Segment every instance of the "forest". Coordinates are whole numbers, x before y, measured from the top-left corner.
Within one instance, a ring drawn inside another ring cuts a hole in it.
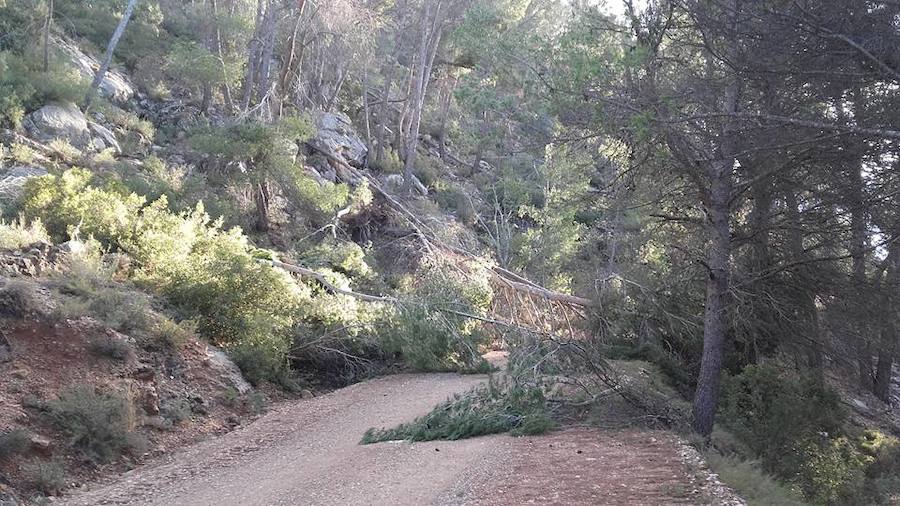
[[[900,376],[897,372],[900,298],[900,1],[884,0],[0,0],[0,156],[3,251],[27,251],[38,241],[72,251],[71,258],[25,284],[4,270],[0,309],[6,320],[93,318],[161,356],[181,353],[186,340],[199,339],[222,348],[250,382],[291,395],[311,385],[343,386],[396,370],[489,372],[483,353],[498,348],[510,353],[503,380],[447,402],[416,422],[367,432],[364,441],[454,439],[498,432],[537,434],[585,417],[610,399],[645,423],[675,431],[694,442],[717,473],[752,504],[891,504],[900,498]],[[48,425],[66,433],[62,397],[32,406]],[[73,447],[96,461],[112,461],[130,448],[124,445]],[[12,450],[16,424],[0,419],[0,464]],[[628,364],[643,364],[651,383],[629,380]],[[56,301],[45,317],[32,312],[44,295]],[[115,355],[120,345],[92,343]]]

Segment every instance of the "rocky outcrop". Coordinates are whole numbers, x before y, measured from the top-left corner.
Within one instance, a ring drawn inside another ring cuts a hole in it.
[[[135,89],[126,76],[110,68],[105,75],[98,88],[99,95],[121,105],[130,100],[135,93]],[[70,61],[72,65],[82,76],[85,80],[92,81],[100,63],[92,57],[82,52],[75,44],[63,39],[55,39],[54,43],[59,49]]]
[[[252,390],[252,387],[243,376],[237,365],[227,356],[225,352],[212,346],[208,346],[206,351],[209,367],[225,378],[238,393],[244,394]]]
[[[316,132],[307,143],[313,150],[338,159],[352,166],[360,167],[364,165],[368,150],[365,143],[356,133],[349,118],[341,113],[319,113],[315,120]]]
[[[15,166],[0,175],[0,206],[8,206],[18,201],[21,197],[23,193],[25,184],[30,179],[47,175],[48,171],[40,167],[30,166]]]
[[[117,154],[121,154],[121,148],[113,132],[98,123],[89,121],[88,126],[94,137],[92,141],[93,148],[98,151],[102,151],[110,147]]]
[[[58,139],[66,140],[74,147],[82,149],[89,147],[92,139],[87,119],[78,107],[73,103],[65,104],[52,103],[44,106],[28,115],[23,122],[23,126],[31,137],[41,142],[48,142]]]
[[[38,242],[19,250],[0,250],[0,275],[14,277],[21,276],[36,277],[51,270],[59,258],[65,251],[46,242]]]

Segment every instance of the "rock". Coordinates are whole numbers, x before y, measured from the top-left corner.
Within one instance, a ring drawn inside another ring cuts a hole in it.
[[[154,386],[150,384],[144,384],[140,389],[140,404],[145,413],[150,416],[155,416],[160,414],[160,401],[158,392]]]
[[[0,204],[6,206],[14,203],[21,198],[26,182],[33,178],[40,177],[48,174],[48,171],[40,167],[30,166],[15,166],[6,171],[4,174],[0,175]]]
[[[136,379],[142,381],[153,381],[156,375],[156,371],[150,366],[145,364],[139,364],[137,368],[131,373],[131,376]]]
[[[68,254],[77,254],[82,253],[85,249],[84,243],[76,239],[73,239],[60,244],[58,248],[61,253]]]
[[[218,372],[226,379],[228,383],[237,390],[240,394],[244,394],[252,390],[252,387],[243,376],[240,370],[234,362],[220,349],[208,345],[206,352],[210,367]]]
[[[49,438],[35,434],[30,436],[30,442],[31,448],[34,452],[44,456],[48,456],[52,454],[52,442]]]
[[[80,149],[88,147],[91,141],[91,136],[86,117],[76,105],[71,103],[67,104],[52,103],[44,106],[28,115],[23,122],[24,127],[31,137],[42,142],[49,142],[56,139],[62,139],[67,141],[73,146]]]
[[[31,370],[23,366],[13,370],[9,373],[10,377],[17,379],[26,379],[31,374]]]
[[[134,87],[124,75],[110,68],[105,75],[98,88],[99,95],[119,104],[124,104],[130,100],[135,93]],[[84,53],[74,44],[66,40],[55,38],[53,42],[68,58],[75,69],[88,81],[93,80],[96,71],[99,67],[99,61]]]
[[[356,133],[349,118],[345,115],[340,113],[321,113],[316,117],[315,124],[317,131],[307,143],[316,150],[339,159],[352,166],[360,167],[364,165],[367,152],[367,148],[364,142]]]
[[[300,391],[300,395],[301,399],[311,399],[315,397],[315,396],[312,391],[311,391],[307,389],[304,389]]]
[[[117,154],[121,153],[121,148],[113,132],[101,125],[95,122],[88,122],[89,129],[96,137],[94,138],[95,148],[98,151],[108,148],[112,148],[115,152]],[[103,143],[103,147],[96,147],[97,142],[98,140]]]
[[[0,364],[11,361],[13,357],[13,353],[12,346],[5,335],[0,331]]]
[[[403,176],[398,174],[392,174],[385,177],[384,182],[385,191],[396,194],[402,192],[405,186],[405,181]],[[412,188],[418,193],[424,196],[428,195],[428,190],[415,175],[412,175]]]
[[[858,399],[853,398],[851,401],[854,406],[859,409],[866,411],[869,409],[866,403]]]
[[[0,482],[0,506],[19,506],[21,503],[12,488]]]

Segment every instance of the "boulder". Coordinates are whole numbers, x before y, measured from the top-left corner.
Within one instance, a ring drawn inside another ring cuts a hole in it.
[[[13,204],[21,198],[26,182],[30,179],[47,175],[48,171],[40,167],[32,166],[14,166],[0,176],[0,205],[5,206]]]
[[[115,152],[117,154],[121,153],[121,148],[113,132],[107,128],[95,122],[88,122],[88,126],[93,135],[95,136],[93,140],[94,146],[98,151],[108,148],[112,148]]]
[[[208,344],[206,352],[209,365],[212,369],[222,375],[232,387],[242,395],[252,390],[252,387],[243,376],[237,365],[227,356],[225,352]]]
[[[81,149],[88,147],[91,141],[91,134],[86,117],[76,105],[71,103],[65,104],[52,103],[44,106],[25,117],[23,124],[31,137],[42,142],[47,142],[57,139],[67,140],[72,146]]]
[[[99,95],[121,105],[129,101],[135,93],[134,87],[124,75],[110,68],[105,75],[98,88]],[[71,64],[81,75],[86,81],[91,81],[100,65],[97,60],[81,51],[77,45],[62,39],[55,39],[54,43],[69,60]]]
[[[343,113],[320,113],[315,120],[316,133],[307,143],[315,150],[344,161],[351,166],[360,167],[364,165],[367,152],[367,148],[364,142],[356,133],[349,118]]]

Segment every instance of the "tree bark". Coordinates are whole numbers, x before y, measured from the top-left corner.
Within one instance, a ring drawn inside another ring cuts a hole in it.
[[[442,35],[442,16],[441,9],[443,0],[436,0],[435,12],[432,12],[431,0],[426,0],[423,5],[422,28],[414,89],[412,105],[412,115],[407,135],[404,165],[404,184],[406,191],[410,191],[413,185],[413,171],[415,167],[417,157],[418,137],[427,88],[436,51]],[[429,22],[431,26],[429,30],[428,26]]]
[[[129,0],[124,13],[110,39],[101,65],[95,75],[86,95],[84,102],[84,109],[87,110],[90,106],[106,73],[111,65],[113,54],[118,43],[124,32],[136,6],[138,0]]]
[[[49,0],[47,16],[45,21],[43,37],[43,72],[49,72],[50,60],[50,33],[52,25],[52,20],[54,12],[54,0]]]
[[[900,284],[900,244],[895,241],[890,246],[887,290],[889,294],[888,298],[888,314],[885,318],[881,333],[878,352],[878,358],[873,387],[873,393],[884,402],[890,404],[891,400],[892,369],[898,341],[897,330],[895,319],[900,309],[900,298],[896,295]]]
[[[708,278],[706,288],[706,301],[704,319],[704,339],[700,373],[698,379],[693,406],[693,427],[696,432],[705,436],[711,433],[718,404],[719,388],[727,328],[727,298],[729,287],[729,265],[731,254],[730,205],[732,186],[733,158],[713,162],[707,208],[709,238],[707,248],[707,258]]]
[[[254,34],[248,44],[247,69],[245,76],[242,102],[241,109],[245,112],[249,109],[255,87],[260,49],[260,39],[262,28],[264,21],[264,4],[263,0],[258,0]]]
[[[256,224],[257,231],[264,232],[270,230],[269,212],[270,192],[267,181],[260,181],[255,186],[254,199],[256,206],[257,217]]]
[[[863,189],[862,166],[860,162],[850,169],[850,181],[849,202],[851,213],[851,236],[850,253],[852,262],[851,289],[856,295],[859,300],[866,296],[866,276],[865,257],[867,237],[866,232],[866,210],[863,198]],[[856,324],[857,358],[860,386],[865,389],[871,391],[874,387],[874,381],[871,343],[864,334],[864,325],[866,318],[864,314],[855,314],[853,319]]]
[[[802,286],[798,286],[799,297],[797,309],[799,313],[797,319],[804,330],[808,328],[807,337],[807,342],[803,343],[807,351],[807,365],[817,377],[822,377],[824,361],[824,346],[819,314],[815,301],[816,297],[814,288],[801,280],[808,278],[803,273],[809,268],[803,264],[797,267]],[[788,191],[785,195],[786,217],[791,228],[798,231],[789,235],[788,247],[792,257],[797,260],[804,260],[807,256],[803,248],[803,240],[799,208],[796,196],[793,191]]]
[[[227,79],[227,67],[224,58],[224,53],[222,48],[221,31],[219,24],[218,4],[218,0],[210,0],[210,7],[213,26],[212,35],[212,45],[216,55],[221,65],[223,74],[225,81],[221,86],[223,97],[228,114],[234,114],[234,101],[231,92],[230,86]]]

